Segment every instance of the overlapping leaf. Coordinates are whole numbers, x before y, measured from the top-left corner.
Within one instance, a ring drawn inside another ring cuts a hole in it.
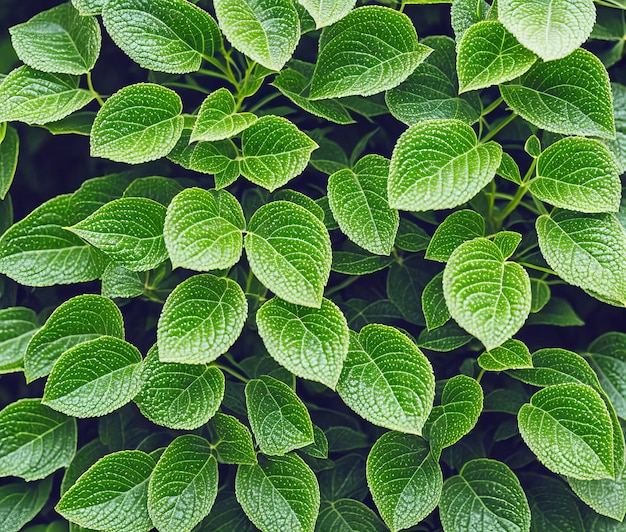
[[[425,287],[422,293],[422,306],[428,330],[432,330],[442,326],[451,318],[443,293],[443,272],[441,272],[433,277]]]
[[[28,343],[39,327],[36,315],[32,310],[22,307],[13,307],[0,310],[0,374],[18,371],[23,368],[23,358]]]
[[[51,491],[52,485],[52,476],[47,479],[38,483],[27,483],[23,481],[13,482],[4,485],[0,487],[0,527],[7,532],[18,532],[39,513],[47,501]]]
[[[219,463],[234,464],[244,464],[253,465],[257,463],[257,458],[251,434],[249,429],[235,417],[220,413],[216,413],[210,425],[217,435],[217,441],[213,443]]]
[[[601,385],[609,397],[617,413],[622,419],[626,419],[626,334],[619,332],[610,332],[604,334],[592,342],[587,349],[586,356],[597,374]]]
[[[345,17],[353,8],[356,2],[351,0],[299,0],[301,4],[305,7],[315,21],[317,29],[325,26],[329,26]]]
[[[11,186],[17,167],[19,148],[19,137],[16,130],[11,127],[7,127],[4,138],[0,143],[0,200],[4,200]]]
[[[192,132],[190,142],[201,141],[213,141],[227,139],[239,133],[248,127],[258,119],[253,113],[246,112],[240,113],[236,112],[236,104],[233,95],[226,88],[220,88],[205,98],[199,110]]]
[[[485,220],[480,214],[472,210],[460,210],[452,213],[438,226],[432,237],[425,254],[425,258],[440,262],[447,262],[455,249],[465,242],[485,235]]]
[[[478,359],[478,364],[482,368],[489,371],[502,371],[512,369],[532,368],[533,364],[530,352],[525,344],[518,340],[508,340],[500,346],[492,349],[481,354]]]

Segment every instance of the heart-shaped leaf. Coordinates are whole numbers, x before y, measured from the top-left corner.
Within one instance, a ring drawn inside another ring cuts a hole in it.
[[[214,444],[217,458],[220,463],[231,464],[244,464],[253,465],[257,463],[257,458],[251,434],[249,429],[235,417],[220,413],[217,413],[211,421],[211,425],[218,437],[218,441]]]
[[[502,371],[511,369],[532,368],[533,364],[530,352],[525,344],[518,340],[508,340],[500,346],[492,349],[480,355],[477,361],[481,368],[490,371]]]
[[[426,259],[442,262],[447,262],[455,249],[465,242],[485,235],[485,220],[480,214],[472,210],[461,210],[454,212],[447,216],[437,228],[431,239],[425,254]]]
[[[302,4],[315,21],[317,29],[321,28],[325,26],[329,26],[340,20],[344,17],[354,8],[355,0],[298,0]]]

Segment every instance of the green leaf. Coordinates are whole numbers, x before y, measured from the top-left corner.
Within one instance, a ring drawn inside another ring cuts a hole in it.
[[[356,2],[355,0],[298,0],[302,4],[315,21],[317,30],[325,26],[329,26],[342,19],[353,9]]]
[[[522,239],[522,234],[512,231],[500,231],[493,236],[493,243],[497,245],[505,259],[510,257],[515,251],[519,245]]]
[[[361,299],[351,299],[346,303],[347,307],[346,312],[349,326],[355,330],[359,330],[369,323],[391,324],[403,318],[397,307],[389,299],[382,299],[371,302]]]
[[[431,451],[435,456],[439,456],[443,448],[453,445],[473,429],[477,422],[483,407],[483,391],[479,383],[472,378],[465,375],[456,375],[448,380],[444,387],[441,398],[441,405],[435,406],[432,410],[424,428],[425,437],[429,442]]]
[[[223,373],[217,368],[199,364],[165,363],[159,361],[159,354],[155,345],[147,354],[142,370],[142,380],[141,389],[134,399],[142,414],[155,424],[178,430],[194,430],[205,424],[213,417],[222,401],[224,395],[225,381]]]
[[[536,60],[535,54],[520,44],[517,40],[500,22],[489,20],[479,22],[473,25],[465,31],[460,41],[457,60],[457,68],[461,92],[485,88],[514,79],[527,71]]]
[[[122,88],[108,99],[95,118],[91,133],[91,155],[131,164],[136,164],[158,159],[166,155],[173,149],[182,133],[184,120],[181,115],[182,102],[179,96],[172,90],[162,86],[150,83],[139,83]]]
[[[611,98],[611,91],[607,71],[597,57],[584,49],[577,49],[570,55],[562,59],[547,62],[537,61],[524,75],[509,83],[500,85],[501,94],[509,107],[523,118],[540,128],[557,133],[586,136],[596,136],[609,139],[615,138],[615,129]],[[534,1],[521,5],[536,6]]]
[[[20,121],[29,124],[43,124],[57,121],[63,118],[88,104],[95,97],[91,92],[79,88],[79,77],[66,74],[56,74],[37,71],[28,66],[24,65],[10,72],[0,86],[0,122],[9,121]]]
[[[576,495],[596,512],[621,522],[624,518],[626,514],[626,478],[625,471],[623,470],[617,475],[615,480],[610,479],[594,480],[578,480],[571,477],[567,479],[570,486]]]
[[[403,83],[385,93],[385,100],[390,112],[394,117],[408,125],[414,125],[425,120],[438,119],[457,119],[471,125],[479,119],[480,102],[475,94],[466,94],[459,97],[456,67],[456,54],[454,41],[446,36],[427,36],[421,43],[432,48],[433,52],[423,61]]]
[[[140,178],[133,180],[131,184],[124,190],[123,197],[141,197],[151,199],[167,207],[175,196],[183,190],[183,187],[174,179],[157,176],[151,176]]]
[[[500,346],[485,352],[480,355],[477,361],[480,367],[488,371],[502,371],[511,369],[532,368],[533,364],[530,352],[525,344],[518,340],[508,340]]]
[[[412,126],[400,136],[392,155],[388,186],[389,203],[392,208],[414,211],[436,210],[456,207],[468,201],[493,179],[501,159],[502,149],[500,145],[492,141],[479,145],[474,130],[468,125],[458,120],[431,120]]]
[[[220,413],[216,413],[211,422],[211,426],[217,436],[217,440],[213,444],[219,462],[227,464],[244,464],[253,465],[257,463],[257,459],[251,434],[249,429],[235,417]]]
[[[19,138],[15,129],[11,127],[7,127],[4,139],[0,143],[0,200],[4,200],[12,184],[17,166],[19,150]]]
[[[434,380],[433,371],[429,361],[409,338],[392,327],[374,324],[364,326],[359,334],[352,332],[350,338],[350,346],[337,387],[337,391],[344,402],[359,415],[374,424],[393,430],[420,435],[432,408],[434,397]]]
[[[227,139],[236,135],[248,127],[257,120],[256,115],[247,112],[241,113],[237,113],[235,100],[230,91],[225,88],[220,88],[206,97],[199,110],[191,135],[190,142],[202,141],[213,141]]]
[[[422,330],[417,339],[417,343],[420,348],[440,352],[448,352],[459,348],[469,343],[473,338],[453,322],[447,322],[446,324],[430,331],[426,329]]]
[[[109,336],[102,336],[93,340],[79,344],[65,351],[55,363],[46,384],[42,403],[60,412],[79,418],[103,416],[119,408],[130,401],[139,391],[141,384],[140,378],[142,357],[137,348],[121,339]]]
[[[243,244],[242,232],[245,228],[245,219],[240,205],[236,199],[226,191],[206,190],[194,187],[183,190],[172,201],[167,210],[164,229],[165,244],[174,268],[181,267],[199,271],[205,271],[228,268],[238,262],[241,256]]]
[[[247,518],[240,505],[232,492],[228,493],[224,489],[218,496],[212,510],[209,515],[201,524],[197,532],[257,532],[258,530]]]
[[[0,449],[0,476],[17,476],[29,481],[45,478],[60,468],[68,466],[76,451],[77,431],[75,419],[55,411],[41,403],[41,399],[22,399],[10,404],[0,411],[0,438],[2,442]]]
[[[139,273],[130,270],[114,263],[109,263],[105,269],[101,276],[102,285],[101,290],[101,295],[110,298],[132,298],[137,297],[143,294],[145,289],[145,284]]]
[[[531,289],[532,295],[531,312],[534,313],[540,312],[548,303],[551,299],[551,292],[550,285],[548,285],[546,281],[539,279],[531,278]]]
[[[498,18],[511,33],[527,48],[534,52],[546,61],[558,59],[568,56],[588,39],[595,21],[595,7],[592,0],[551,0],[547,2],[540,0],[531,0],[524,2],[517,2],[513,0],[499,0],[498,5]]]
[[[430,237],[421,227],[405,218],[400,218],[398,230],[395,241],[395,246],[405,251],[416,252],[426,250],[429,244]]]
[[[581,288],[609,303],[620,306],[626,306],[626,271],[624,267],[626,260],[626,231],[612,214],[585,214],[557,209],[549,215],[541,215],[536,222],[536,226],[540,249],[547,262],[558,274],[565,281]]]
[[[71,0],[74,6],[83,16],[90,15],[97,15],[101,14],[102,8],[106,0]]]
[[[187,434],[178,437],[165,449],[151,475],[148,486],[148,512],[155,527],[162,532],[190,532],[210,511],[217,495],[218,487],[218,467],[210,445],[205,439],[195,435]]]
[[[313,425],[314,441],[313,443],[301,448],[301,451],[312,457],[320,459],[324,459],[328,458],[329,446],[326,435],[322,429],[316,425]]]
[[[82,16],[71,3],[65,3],[39,13],[26,22],[10,28],[11,40],[14,49],[20,59],[29,66],[40,71],[80,75],[90,71],[94,66],[100,52],[101,32],[97,20],[93,17]]]
[[[393,532],[410,527],[420,522],[434,510],[440,499],[443,481],[441,469],[435,457],[429,452],[427,442],[418,436],[394,432],[388,432],[378,439],[372,448],[367,459],[367,482],[375,504],[385,522]]]
[[[289,0],[264,0],[260,1],[248,0],[241,1],[229,0],[215,0],[214,5],[218,21],[221,29],[234,48],[268,69],[279,71],[291,57],[300,39],[300,24],[297,10],[293,2]]]
[[[14,482],[0,487],[0,526],[4,532],[18,532],[39,513],[47,501],[51,491],[52,485],[52,477],[38,483]]]
[[[293,304],[276,297],[264,304],[257,313],[258,332],[270,354],[276,361],[297,376],[322,383],[335,390],[348,350],[349,340],[349,331],[346,319],[340,309],[328,299],[323,298],[319,309]]]
[[[108,452],[107,446],[102,443],[98,437],[78,449],[71,462],[65,471],[61,482],[60,491],[60,495],[63,495],[76,481],[84,472]]]
[[[114,42],[132,59],[144,68],[159,71],[180,74],[197,71],[200,67],[203,56],[212,56],[221,46],[221,36],[215,20],[205,11],[185,0],[151,0],[148,4],[142,0],[107,0],[102,9],[103,23]]]
[[[317,148],[317,144],[287,119],[277,116],[267,115],[256,121],[242,133],[241,140],[242,149],[241,172],[248,180],[271,191],[286,184],[288,181],[302,173],[307,166],[311,153]]]
[[[144,452],[135,450],[125,450],[108,455],[102,458],[82,475],[78,480],[62,497],[54,509],[68,520],[86,528],[92,527],[101,530],[131,530],[135,532],[149,532],[153,527],[147,508],[148,492],[148,482],[155,465],[154,459]]]
[[[0,310],[0,374],[18,371],[23,368],[23,358],[28,343],[39,327],[36,315],[32,310],[22,307],[14,307]]]
[[[236,497],[247,516],[262,532],[283,532],[287,530],[295,532],[313,532],[320,505],[320,495],[318,483],[314,474],[300,457],[294,454],[289,454],[284,456],[262,458],[258,465],[240,465],[237,471],[235,482]]]
[[[333,531],[350,532],[355,532],[367,530],[369,532],[383,532],[387,529],[383,523],[371,509],[361,502],[350,499],[340,499],[333,502],[322,510],[318,517],[315,530],[318,532]]]
[[[447,262],[455,249],[465,242],[475,238],[482,237],[485,233],[485,221],[482,216],[475,211],[471,210],[460,210],[452,213],[438,226],[432,237],[425,254],[426,259],[442,262]]]
[[[118,307],[109,299],[98,295],[85,294],[74,297],[57,307],[47,320],[43,327],[31,338],[24,355],[25,376],[28,382],[44,376],[48,374],[59,357],[67,350],[77,345],[106,335],[124,339],[124,325],[122,315]]]
[[[200,274],[187,279],[178,285],[165,301],[159,320],[157,330],[157,339],[160,362],[179,362],[187,364],[198,364],[211,362],[227,351],[240,335],[247,315],[247,303],[244,293],[237,283],[227,278],[219,278],[209,274]]]
[[[541,142],[537,136],[531,135],[526,141],[524,145],[524,151],[534,158],[538,158],[541,154],[542,151]]]
[[[621,198],[621,183],[618,169],[610,152],[603,143],[593,139],[569,137],[560,140],[546,148],[537,159],[537,177],[530,182],[529,191],[540,200],[565,209],[592,213],[601,212],[618,212]]]
[[[83,112],[77,112],[65,117],[63,119],[48,123],[42,126],[52,134],[54,135],[75,134],[83,136],[89,136],[96,113],[92,111],[85,111]]]
[[[302,193],[291,189],[279,189],[272,194],[271,197],[273,201],[284,200],[300,205],[308,210],[323,222],[325,217],[325,211],[318,203]]]
[[[389,174],[389,160],[377,155],[367,155],[358,161],[353,169],[340,170],[329,177],[328,184],[328,197],[331,210],[341,229],[352,241],[372,253],[383,255],[389,255],[393,246],[399,224],[399,216],[396,210],[390,209],[387,199],[387,178]]]
[[[602,387],[606,392],[617,413],[622,419],[626,419],[626,334],[619,332],[608,332],[599,337],[590,344],[585,355],[596,372]]]
[[[567,383],[547,387],[534,394],[528,403],[523,405],[518,414],[518,422],[522,438],[543,464],[553,472],[582,480],[613,478],[614,474],[613,459],[613,430],[610,417],[604,402],[595,390],[582,384]]]
[[[423,311],[425,318],[428,330],[432,330],[442,326],[451,318],[443,293],[443,272],[441,272],[433,277],[424,288],[421,299]]]
[[[311,85],[311,99],[343,97],[352,95],[369,96],[392,88],[403,82],[428,55],[432,50],[428,47],[419,43],[415,29],[407,16],[389,8],[378,6],[364,6],[351,11],[347,16],[324,30],[321,37],[317,62]]]
[[[528,496],[531,512],[531,530],[550,532],[559,532],[564,530],[579,531],[585,531],[575,497],[560,480],[546,476],[533,475],[525,478],[531,478],[535,481],[530,487],[526,487],[526,492]]]
[[[332,258],[330,238],[324,224],[308,210],[298,205],[284,201],[276,201],[264,205],[257,210],[250,220],[244,242],[249,263],[254,274],[262,283],[279,297],[295,304],[319,308],[322,302],[323,291],[329,277]]]
[[[484,20],[490,19],[491,6],[485,1],[476,2],[473,0],[457,0],[452,3],[450,15],[451,23],[455,36],[456,43],[460,42],[465,32],[472,26]]]
[[[523,267],[516,263],[506,261],[499,247],[493,242],[485,238],[476,238],[457,247],[450,257],[444,271],[443,285],[446,302],[452,316],[461,327],[483,342],[487,350],[497,347],[510,338],[521,328],[530,312],[531,300],[530,282],[529,277]]]
[[[439,506],[441,520],[445,531],[480,530],[507,531],[511,530],[530,531],[531,515],[529,505],[518,479],[508,466],[495,460],[482,458],[469,461],[464,464],[458,475],[449,478],[445,481]]]
[[[166,209],[163,205],[147,198],[121,198],[105,204],[87,218],[68,228],[70,230],[95,247],[106,253],[113,261],[132,271],[145,271],[153,269],[168,258],[163,235]]]
[[[308,410],[304,404],[289,386],[267,375],[263,375],[258,379],[251,380],[246,384],[245,393],[249,421],[257,443],[264,454],[273,455],[283,455],[294,449],[301,448],[314,442],[313,428]]]
[[[366,252],[335,251],[333,252],[331,270],[335,272],[342,273],[348,275],[365,275],[379,271],[384,269],[391,265],[394,261],[393,257],[386,257],[378,255],[372,255]]]
[[[586,324],[576,313],[569,302],[564,299],[556,297],[551,297],[550,299],[540,311],[535,314],[531,314],[527,321],[527,325],[552,325],[561,327],[580,326]]]
[[[519,167],[513,158],[507,153],[503,151],[501,161],[499,166],[496,172],[498,176],[503,178],[516,184],[521,185],[522,183],[522,179],[520,173]]]
[[[401,313],[403,318],[411,323],[420,325],[424,325],[425,321],[422,310],[421,299],[421,294],[424,288],[431,278],[431,276],[428,272],[428,264],[424,264],[419,257],[405,258],[402,263],[395,262],[389,267],[386,286],[388,297]]]
[[[336,460],[333,468],[320,471],[318,475],[320,482],[322,501],[336,501],[342,498],[349,498],[363,500],[367,495],[368,489],[366,481],[365,458],[359,454],[349,453]],[[356,437],[352,440],[353,448],[364,447],[368,448],[371,446],[363,433],[341,426],[335,426],[327,431],[327,435],[331,437],[345,434],[345,443],[350,443],[350,433]],[[342,450],[338,444],[329,448],[337,450]],[[336,444],[342,438],[335,438]]]

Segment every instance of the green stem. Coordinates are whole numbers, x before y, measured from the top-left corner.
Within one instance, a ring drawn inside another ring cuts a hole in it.
[[[239,380],[245,383],[246,383],[251,379],[249,379],[233,369],[223,365],[221,364],[213,363],[212,362],[211,367],[215,367],[229,374]]]
[[[277,92],[268,95],[257,102],[246,111],[253,113],[259,109],[265,107],[268,103],[277,98],[281,96],[281,93]]]
[[[486,372],[487,371],[483,368],[482,367],[477,377],[476,378],[477,383],[480,383],[482,378]]]
[[[87,83],[89,89],[98,103],[101,107],[105,104],[103,100],[99,94],[94,88],[92,81],[92,76],[91,71],[88,71],[86,75]]]
[[[493,111],[498,108],[503,101],[503,97],[499,97],[482,111],[481,116],[483,117],[489,114]]]
[[[545,273],[559,277],[557,273],[550,269],[535,265],[530,263],[524,262],[519,262],[517,263],[528,268]]]
[[[512,113],[503,120],[486,134],[481,140],[481,143],[485,143],[496,135],[518,116],[516,113]]]
[[[333,294],[338,292],[344,288],[350,285],[360,278],[359,276],[350,276],[342,282],[330,288],[325,292],[325,296],[328,297]]]
[[[522,183],[519,187],[515,195],[509,202],[499,216],[495,217],[494,220],[500,226],[504,219],[515,210],[522,200],[528,189],[528,185]]]

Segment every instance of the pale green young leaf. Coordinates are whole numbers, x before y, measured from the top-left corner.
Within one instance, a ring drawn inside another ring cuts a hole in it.
[[[254,275],[280,298],[295,304],[319,308],[322,303],[323,291],[329,277],[332,257],[330,237],[323,223],[308,210],[291,202],[275,201],[264,205],[257,210],[249,221],[247,234],[244,241],[247,257]]]
[[[613,214],[586,214],[557,209],[550,214],[540,216],[536,222],[536,226],[540,249],[551,268],[555,270],[562,279],[585,290],[604,301],[620,306],[626,306],[626,271],[624,267],[626,260],[626,232]]]
[[[498,0],[498,18],[504,25],[523,45],[546,61],[558,59],[568,56],[587,40],[593,27],[596,17],[594,4],[592,0],[551,0],[546,2],[541,0],[529,0],[522,2],[514,0]]]
[[[35,70],[28,66],[24,65],[12,70],[0,85],[0,122],[9,121],[20,121],[29,124],[43,124],[57,121],[63,118],[88,104],[94,97],[92,93],[79,87],[79,78],[73,75],[48,73]]]
[[[375,513],[371,509],[361,502],[351,499],[343,499],[334,501],[323,509],[319,514],[315,528],[316,532],[324,532],[333,530],[344,532],[357,532],[366,530],[369,532],[383,532],[387,529],[383,523]]]
[[[366,252],[344,251],[334,251],[333,254],[331,269],[332,271],[348,275],[365,275],[379,271],[384,269],[391,265],[394,261],[393,257],[386,257],[378,255],[372,255]]]
[[[493,242],[500,250],[505,259],[509,258],[515,251],[519,245],[522,239],[522,235],[520,233],[512,231],[500,231],[494,235]]]
[[[531,135],[524,144],[524,151],[534,158],[538,158],[541,154],[542,151],[541,142],[536,135]]]
[[[423,329],[417,339],[417,343],[420,348],[438,352],[449,352],[459,348],[469,343],[473,338],[452,321],[448,321],[446,324],[433,330]]]
[[[443,286],[445,299],[451,315],[460,326],[479,339],[488,350],[498,346],[510,338],[522,327],[530,312],[531,301],[530,280],[526,271],[519,264],[506,261],[499,247],[487,238],[477,238],[459,245],[452,254],[444,270]]]
[[[300,39],[300,23],[297,10],[292,0],[246,0],[242,1],[230,0],[215,0],[214,5],[220,27],[225,36],[235,48],[256,62],[269,69],[279,71],[291,57]]]
[[[432,408],[434,397],[434,375],[429,361],[411,340],[395,328],[386,325],[370,324],[362,328],[359,334],[351,331],[350,346],[337,387],[337,391],[344,402],[359,415],[374,424],[393,430],[420,435]]]
[[[95,118],[91,133],[91,155],[131,164],[136,164],[158,159],[166,155],[173,149],[182,133],[185,119],[181,116],[182,102],[179,96],[172,90],[162,86],[150,83],[139,83],[122,88],[108,99]]]
[[[405,251],[416,252],[426,250],[429,244],[430,236],[421,227],[407,219],[400,217],[399,225],[394,244],[397,247]]]
[[[118,307],[109,299],[98,295],[85,294],[74,297],[57,307],[47,320],[43,327],[31,338],[24,355],[24,366],[26,379],[29,382],[48,374],[56,361],[65,351],[81,343],[96,339],[101,336],[111,336],[124,339],[124,325],[122,315]]]
[[[497,175],[507,180],[519,185],[522,183],[522,180],[518,164],[515,161],[507,152],[503,152],[500,164],[496,172]]]
[[[218,467],[210,445],[205,439],[195,435],[187,434],[178,437],[168,445],[151,474],[148,486],[148,511],[153,524],[161,532],[190,532],[210,511],[217,495],[218,487]]]
[[[237,113],[234,97],[227,88],[221,88],[206,97],[201,106],[190,137],[190,142],[203,141],[213,141],[227,139],[236,135],[248,127],[257,120],[257,116],[250,112]]]
[[[533,363],[529,348],[522,342],[518,340],[508,340],[503,344],[483,353],[479,356],[477,362],[481,368],[490,371],[503,371],[513,369],[533,368]]]
[[[11,186],[17,167],[19,148],[19,137],[16,130],[12,127],[7,127],[4,138],[0,143],[0,200],[4,200]]]
[[[245,389],[246,402],[249,422],[260,450],[266,455],[284,455],[290,451],[313,443],[314,439],[313,429],[309,413],[305,405],[289,386],[267,375],[263,375],[258,379],[249,380]]]
[[[181,267],[199,271],[205,271],[228,268],[240,260],[243,244],[242,232],[245,228],[245,220],[240,204],[230,193],[222,190],[206,190],[194,187],[183,190],[172,201],[167,210],[164,228],[165,244],[174,268]]]
[[[443,529],[447,532],[458,532],[466,530],[521,531],[530,532],[531,514],[527,499],[518,479],[508,466],[501,462],[484,458],[480,458],[465,463],[458,474],[447,479],[444,483],[439,508]]]
[[[217,440],[213,444],[217,457],[218,462],[228,464],[244,464],[253,465],[257,463],[257,459],[251,434],[249,429],[235,417],[220,413],[216,413],[211,422],[210,426],[217,436]]]
[[[540,200],[565,209],[591,213],[602,212],[618,212],[620,203],[622,188],[618,168],[611,153],[605,145],[599,141],[582,137],[567,137],[556,142],[545,149],[537,159],[537,177],[530,182],[529,191]]]
[[[138,272],[135,272],[114,263],[109,263],[105,269],[101,276],[102,285],[101,286],[101,295],[110,298],[132,298],[137,297],[143,294],[145,289],[145,284]]]
[[[35,483],[28,483],[21,481],[14,482],[0,486],[0,528],[5,532],[20,532],[26,524],[32,520],[41,510],[47,501],[51,491],[52,485],[52,479],[51,477],[41,482]]]
[[[324,30],[320,39],[319,53],[311,85],[310,95],[312,99],[334,98],[354,95],[369,96],[392,88],[403,82],[430,53],[433,49],[419,43],[415,29],[407,16],[392,9],[380,6],[363,6],[352,11],[339,21]]]
[[[436,458],[429,451],[426,441],[418,436],[396,432],[387,432],[378,439],[368,455],[366,468],[367,482],[375,504],[385,522],[393,532],[413,526],[421,521],[433,511],[439,502],[442,490],[443,478],[441,470]]]
[[[71,211],[72,222],[68,221],[67,226],[73,225],[87,217],[98,209],[111,201],[121,198],[132,179],[131,172],[120,173],[110,174],[86,180],[72,196],[69,207]]]
[[[22,399],[10,404],[0,411],[0,438],[2,442],[0,449],[0,477],[15,476],[30,481],[44,478],[60,468],[68,466],[76,451],[77,439],[76,420],[41,404],[41,399]]]
[[[328,458],[329,446],[328,440],[324,432],[321,428],[314,424],[313,426],[314,442],[302,448],[301,451],[306,454],[315,458],[322,459]]]
[[[441,262],[447,262],[456,248],[465,242],[485,235],[485,221],[482,216],[475,211],[471,210],[461,210],[454,212],[447,217],[437,228],[431,239],[425,254],[425,258],[431,260]]]
[[[387,180],[389,173],[389,159],[376,155],[367,155],[358,161],[352,169],[339,170],[328,178],[328,197],[331,210],[341,229],[352,241],[372,253],[383,255],[390,255],[399,225],[399,216],[397,211],[390,208],[387,199]]]
[[[264,532],[313,532],[318,515],[320,503],[320,493],[317,477],[300,457],[293,453],[283,456],[262,458],[258,465],[240,465],[237,471],[235,482],[235,491],[237,499],[249,519]]]
[[[575,498],[572,493],[563,482],[551,477],[533,474],[523,477],[528,480],[532,479],[532,484],[528,482],[525,490],[527,494],[531,511],[531,531],[561,532],[566,530],[576,532],[585,530]]]
[[[180,74],[197,71],[200,67],[203,56],[213,56],[221,44],[221,36],[215,20],[204,10],[185,0],[151,0],[147,3],[143,0],[107,0],[102,7],[102,16],[104,25],[114,42],[132,59],[144,68],[159,71]]]
[[[346,319],[340,309],[330,300],[323,298],[319,309],[290,303],[275,296],[257,311],[257,321],[258,331],[270,355],[280,364],[297,376],[322,383],[334,390],[337,383],[348,351],[349,339],[349,331]]]
[[[452,29],[454,31],[456,43],[460,42],[465,32],[472,26],[484,20],[490,19],[489,15],[491,7],[485,0],[480,0],[478,3],[473,0],[456,0],[452,2],[450,16]]]
[[[518,422],[521,435],[525,442],[547,468],[556,473],[582,480],[593,480],[613,477],[615,473],[613,461],[613,427],[607,408],[602,399],[594,389],[582,384],[569,383],[546,387],[532,396],[530,402],[522,406],[518,414]]]
[[[444,297],[443,288],[443,271],[432,278],[424,288],[421,298],[422,306],[428,330],[433,330],[445,324],[451,317]]]
[[[468,125],[458,120],[431,120],[412,126],[400,136],[393,151],[388,182],[388,193],[389,203],[392,208],[414,211],[422,211],[452,208],[463,204],[473,197],[492,180],[501,160],[502,149],[500,145],[492,141],[479,145],[475,131]]]
[[[155,345],[149,350],[143,365],[141,377],[142,381],[140,390],[134,400],[142,414],[155,424],[178,430],[194,430],[205,424],[214,416],[222,401],[225,389],[224,375],[218,368],[199,364],[167,363],[159,361],[159,354]]]
[[[282,117],[267,115],[256,121],[241,134],[241,174],[252,182],[271,191],[284,185],[290,180],[303,172],[307,165],[311,154],[318,146],[314,141],[296,127],[293,123]]]
[[[302,4],[315,21],[317,29],[331,25],[345,17],[355,6],[356,0],[298,0]]]
[[[601,385],[607,394],[617,413],[622,419],[626,419],[626,334],[619,332],[608,332],[594,340],[589,346],[585,355],[597,374]]]
[[[87,528],[94,528],[100,530],[147,532],[154,527],[148,513],[148,482],[155,465],[154,459],[144,452],[135,450],[126,450],[107,455],[102,458],[84,473],[78,480],[63,496],[54,509],[69,521]]]
[[[227,278],[219,278],[209,274],[200,274],[187,279],[178,285],[168,297],[163,307],[157,326],[157,339],[160,362],[178,362],[188,364],[199,364],[211,362],[227,351],[240,335],[246,318],[248,305],[244,293],[237,283]]]
[[[607,516],[621,523],[626,515],[626,472],[623,470],[617,474],[615,480],[611,479],[591,480],[580,480],[569,477],[567,480],[574,493],[586,504],[599,514]]]
[[[55,363],[46,383],[42,403],[60,412],[79,418],[104,416],[129,402],[139,391],[141,384],[140,378],[142,357],[137,348],[121,339],[110,336],[101,337],[79,344],[65,351]]]
[[[101,40],[100,26],[94,17],[82,16],[71,3],[65,3],[39,13],[26,22],[10,27],[11,42],[18,56],[25,64],[40,71],[80,75],[90,71],[94,66],[100,52]]]
[[[479,22],[473,25],[464,32],[459,44],[457,60],[457,69],[459,78],[460,92],[482,89],[514,79],[527,71],[536,60],[535,54],[520,44],[515,38],[500,22],[490,20]]]
[[[174,179],[158,176],[150,176],[141,178],[134,179],[123,192],[123,197],[141,197],[151,199],[167,207],[175,196],[183,190],[183,187]]]
[[[318,203],[302,193],[291,189],[279,189],[272,194],[271,197],[273,201],[284,200],[300,205],[308,210],[323,222],[325,217],[325,211]]]
[[[75,8],[79,11],[81,15],[85,16],[90,15],[97,15],[101,14],[102,8],[107,0],[71,0]]]
[[[546,281],[535,278],[531,278],[531,290],[532,296],[531,309],[531,313],[536,313],[541,311],[551,299],[551,292],[550,285],[548,285]]]
[[[439,456],[443,448],[453,445],[474,428],[482,411],[483,405],[483,389],[475,379],[461,374],[450,378],[445,384],[441,398],[441,404],[433,408],[424,428],[425,437],[429,442],[431,451],[435,456]]]
[[[147,198],[120,198],[107,203],[88,217],[68,229],[105,253],[116,263],[133,271],[145,271],[153,269],[168,258],[163,234],[166,209],[162,204]]]
[[[456,67],[456,54],[454,41],[446,36],[429,36],[422,40],[422,44],[429,46],[433,51],[413,72],[403,83],[385,92],[385,100],[392,115],[399,120],[409,125],[414,125],[422,121],[433,119],[457,119],[471,125],[478,120],[480,113],[480,101],[475,94],[467,94],[459,97]]]
[[[23,358],[28,343],[39,327],[36,314],[30,309],[22,307],[13,307],[0,310],[0,374],[18,371],[23,368]]]
[[[89,137],[94,120],[97,113],[93,111],[84,111],[70,114],[64,118],[50,123],[43,124],[42,127],[49,131],[53,135],[57,135],[74,134]]]
[[[508,106],[523,118],[540,128],[557,133],[586,136],[596,136],[608,139],[615,139],[615,128],[612,104],[611,90],[607,71],[596,56],[584,49],[577,49],[570,55],[562,59],[546,62],[538,61],[524,74],[515,80],[499,86],[501,93]],[[535,5],[533,1],[527,5]]]

